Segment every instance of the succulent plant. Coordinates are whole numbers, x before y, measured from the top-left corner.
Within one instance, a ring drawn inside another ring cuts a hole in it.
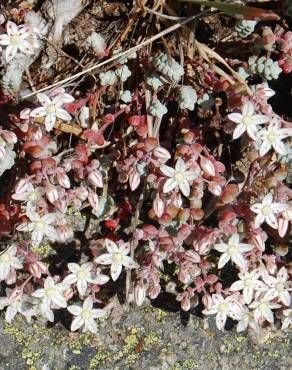
[[[168,113],[167,112],[167,108],[157,99],[151,103],[151,104],[149,108],[149,113],[153,116],[158,118],[162,118],[164,114]]]
[[[127,65],[124,65],[122,66],[115,71],[116,75],[121,79],[121,81],[125,82],[131,75],[132,74]]]
[[[235,26],[235,35],[244,38],[248,36],[254,32],[255,27],[257,23],[256,21],[248,20],[241,20],[237,22]]]
[[[157,73],[153,73],[146,78],[146,82],[148,86],[152,88],[154,91],[158,90],[159,87],[163,86],[163,82]]]
[[[278,79],[279,75],[282,71],[282,70],[279,66],[278,62],[264,56],[260,57],[256,56],[251,56],[248,61],[249,69],[250,73],[254,75],[259,75],[265,79],[266,80]]]
[[[194,106],[197,100],[197,95],[195,90],[190,86],[181,86],[178,91],[178,99],[179,107],[182,109],[194,110]]]
[[[117,77],[115,72],[111,70],[110,70],[106,72],[101,72],[99,75],[99,76],[101,83],[102,86],[109,85],[114,85],[117,81]]]
[[[124,102],[125,103],[130,103],[132,99],[132,95],[130,91],[128,90],[124,90],[126,91],[121,91],[120,94],[120,100]]]
[[[165,76],[173,80],[178,82],[182,77],[184,75],[184,71],[183,67],[172,58],[167,58],[169,57],[165,54],[161,53],[154,58],[154,65],[157,71],[161,73]]]

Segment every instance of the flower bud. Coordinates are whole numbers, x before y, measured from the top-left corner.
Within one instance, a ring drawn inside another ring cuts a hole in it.
[[[222,191],[222,190],[219,184],[213,181],[208,184],[208,190],[213,194],[216,196],[220,196]]]
[[[190,250],[188,250],[187,252],[186,250],[185,256],[187,260],[193,263],[199,263],[201,260],[200,256],[199,255],[199,254],[194,251]]]
[[[53,203],[57,201],[58,199],[58,192],[55,186],[51,184],[49,184],[46,188],[46,196],[49,201],[49,202]]]
[[[288,224],[289,226],[288,220],[282,217],[281,216],[278,220],[278,233],[281,238],[283,238],[285,235],[288,229]]]
[[[88,196],[88,191],[86,187],[82,186],[78,187],[75,191],[76,197],[82,201],[82,202],[86,200]]]
[[[136,170],[132,169],[130,172],[129,177],[129,184],[132,191],[136,190],[138,187],[140,183],[140,176],[138,172]]]
[[[57,172],[57,179],[60,185],[65,188],[68,189],[69,189],[71,185],[70,182],[69,178],[66,174],[61,172]]]
[[[159,198],[159,194],[157,194],[153,202],[153,209],[155,213],[155,214],[158,218],[162,217],[162,216],[164,212],[164,207],[165,209],[164,203],[160,197]]]
[[[1,133],[6,142],[10,143],[11,144],[15,144],[17,141],[17,137],[15,133],[11,131],[5,130],[4,129]]]
[[[103,188],[103,181],[102,176],[100,172],[100,171],[95,170],[89,173],[87,178],[91,185],[95,187]]]
[[[97,194],[91,191],[90,192],[88,196],[88,200],[92,208],[97,211],[99,210],[99,199]]]
[[[188,297],[184,297],[181,301],[181,306],[182,310],[187,311],[191,310],[190,309],[190,299]]]
[[[142,280],[140,280],[136,285],[134,289],[134,295],[135,303],[138,305],[136,306],[140,306],[142,305],[144,300],[146,296],[146,290]]]
[[[27,191],[28,187],[28,181],[25,179],[20,179],[17,184],[15,188],[15,193],[23,193]]]
[[[213,177],[216,174],[215,169],[211,161],[205,157],[201,156],[200,159],[200,163],[201,167],[206,174]]]
[[[159,159],[165,160],[166,161],[171,158],[171,156],[169,152],[164,148],[160,146],[156,148],[155,148],[153,152],[154,156]]]

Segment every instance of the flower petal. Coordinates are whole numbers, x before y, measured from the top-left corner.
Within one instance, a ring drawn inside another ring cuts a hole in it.
[[[113,281],[116,281],[121,273],[122,269],[122,265],[120,264],[113,263],[111,266],[111,276]]]

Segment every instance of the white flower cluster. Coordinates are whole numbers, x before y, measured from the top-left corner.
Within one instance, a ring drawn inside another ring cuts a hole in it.
[[[178,95],[177,97],[179,105],[180,108],[183,109],[194,110],[194,107],[197,100],[197,95],[195,90],[190,86],[181,86],[178,91]]]
[[[170,79],[177,82],[181,79],[184,74],[184,68],[172,58],[167,58],[169,57],[165,54],[161,53],[154,58],[154,66],[158,72],[159,72]]]

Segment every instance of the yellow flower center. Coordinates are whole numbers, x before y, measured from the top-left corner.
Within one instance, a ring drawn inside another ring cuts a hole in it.
[[[16,35],[15,35],[11,37],[10,38],[10,44],[13,46],[18,46],[20,44],[21,40],[20,36]]]
[[[235,256],[233,255],[237,254],[238,250],[236,246],[232,245],[228,248],[228,254],[231,256]]]
[[[184,174],[181,172],[176,172],[175,175],[175,180],[178,182],[182,182],[184,179]]]
[[[267,306],[266,302],[261,302],[259,305],[259,309],[262,311],[266,311],[268,308],[268,304]]]
[[[45,225],[44,221],[40,220],[40,221],[35,222],[35,229],[39,231],[42,231],[44,229],[44,225]]]
[[[92,318],[92,314],[91,310],[87,309],[86,309],[84,310],[83,310],[81,315],[84,320],[88,320]]]
[[[285,286],[284,286],[283,282],[278,282],[275,287],[276,287],[276,290],[280,291],[284,290]]]
[[[123,259],[123,255],[120,253],[115,253],[113,256],[113,261],[116,263],[121,263]]]
[[[1,262],[8,263],[10,262],[12,258],[10,254],[8,253],[4,253],[4,254],[0,256],[0,258]]]
[[[36,201],[38,198],[38,193],[35,191],[33,191],[29,193],[28,197],[29,201]]]
[[[77,274],[78,281],[80,279],[84,279],[86,276],[86,272],[82,269],[80,269]]]
[[[56,111],[56,106],[54,104],[50,104],[49,106],[48,104],[47,111],[49,113],[55,113]]]
[[[48,288],[47,289],[46,287],[45,292],[47,296],[47,297],[52,298],[55,294],[55,289],[52,287]]]
[[[264,206],[262,209],[262,214],[265,216],[269,216],[267,215],[271,214],[272,211],[270,206]]]
[[[248,279],[245,279],[244,283],[246,287],[250,288],[251,286],[252,288],[253,282],[251,278],[246,278]]]
[[[219,311],[222,312],[222,313],[227,311],[228,309],[228,305],[225,303],[221,303],[219,306]]]
[[[249,126],[249,125],[253,124],[253,120],[251,116],[244,116],[244,119],[243,117],[242,121],[245,126]]]
[[[267,135],[267,139],[272,143],[276,141],[278,137],[277,133],[276,132],[272,132]]]

